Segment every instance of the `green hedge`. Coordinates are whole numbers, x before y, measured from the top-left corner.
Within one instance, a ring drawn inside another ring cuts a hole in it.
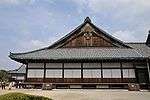
[[[53,99],[45,98],[47,97],[37,96],[31,95],[20,93],[7,93],[9,94],[2,95],[0,96],[0,100],[51,100]]]

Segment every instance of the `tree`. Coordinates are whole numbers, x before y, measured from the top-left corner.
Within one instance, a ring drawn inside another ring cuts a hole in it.
[[[0,70],[0,81],[8,81],[9,80],[9,76],[8,72],[4,70]]]

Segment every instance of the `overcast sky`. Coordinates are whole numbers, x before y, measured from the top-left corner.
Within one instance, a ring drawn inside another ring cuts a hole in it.
[[[6,70],[17,68],[21,65],[8,58],[9,52],[24,52],[40,48],[51,45],[55,41],[62,37],[75,28],[83,22],[86,16],[90,17],[93,23],[110,34],[121,40],[125,42],[145,42],[148,34],[148,30],[150,29],[150,0],[0,0],[0,69],[8,69]]]

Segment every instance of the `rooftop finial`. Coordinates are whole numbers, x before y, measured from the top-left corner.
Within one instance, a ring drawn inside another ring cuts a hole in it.
[[[85,17],[87,18],[83,21],[86,22],[91,22],[91,19],[89,17]]]

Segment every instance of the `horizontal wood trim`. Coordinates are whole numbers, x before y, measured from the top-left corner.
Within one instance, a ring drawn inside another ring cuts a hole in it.
[[[103,67],[102,69],[122,69],[120,68],[114,68],[116,67],[108,68],[109,67],[105,68]],[[102,68],[100,67],[96,68],[82,68],[85,69],[100,69]],[[45,68],[46,69],[53,69],[51,70],[55,69],[53,70],[58,69],[63,69],[61,68]],[[44,68],[29,68],[27,69],[34,69],[37,70],[35,69],[39,70],[37,69],[43,69],[44,71]],[[139,69],[137,68],[132,68],[128,67],[130,68],[125,67],[127,68],[121,68],[124,69]],[[82,69],[80,68],[63,68],[66,69]],[[147,69],[145,68],[139,68],[142,69]]]
[[[27,78],[27,82],[43,82],[43,78]]]
[[[63,78],[65,79],[61,78],[45,78],[45,81],[43,82],[50,83],[135,83],[136,81],[136,79],[134,78],[123,78],[123,82],[121,78],[82,78],[84,79],[78,78]],[[43,80],[43,78],[29,78],[28,77],[27,82],[42,82]]]

